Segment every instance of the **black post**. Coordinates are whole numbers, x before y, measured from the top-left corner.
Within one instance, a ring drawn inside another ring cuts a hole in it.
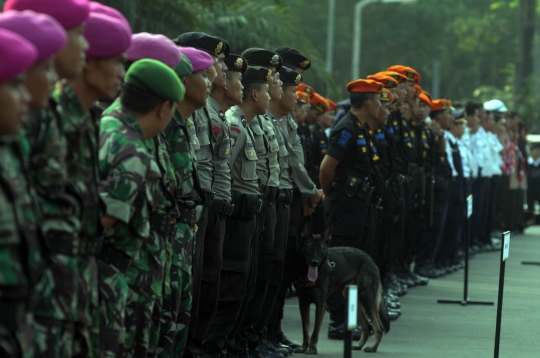
[[[510,232],[505,232],[502,236],[501,259],[499,281],[498,301],[497,308],[496,330],[495,339],[494,358],[499,358],[500,337],[502,314],[503,297],[504,289],[505,267],[507,256],[505,258],[504,252],[507,247],[509,250]]]
[[[352,331],[348,329],[349,313],[349,304],[350,306],[349,297],[349,292],[350,288],[351,287],[347,286],[345,292],[346,301],[345,310],[345,327],[344,350],[344,358],[352,358]]]

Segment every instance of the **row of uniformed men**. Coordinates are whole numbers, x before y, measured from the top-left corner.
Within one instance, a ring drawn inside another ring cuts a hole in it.
[[[143,33],[133,35],[125,17],[113,8],[84,0],[6,1],[0,18],[2,131],[2,228],[4,255],[1,286],[0,349],[3,356],[69,357],[74,356],[183,356],[195,356],[216,357],[228,349],[229,355],[261,355],[279,357],[291,351],[280,327],[286,289],[291,283],[293,268],[284,273],[285,261],[291,266],[295,255],[298,222],[302,207],[308,212],[321,200],[321,191],[314,185],[303,165],[303,150],[292,113],[302,72],[310,67],[310,61],[292,48],[281,48],[274,52],[261,49],[247,49],[242,56],[229,54],[229,45],[222,39],[202,33],[186,33],[171,41],[163,36]],[[264,340],[259,340],[264,329],[270,331]]]

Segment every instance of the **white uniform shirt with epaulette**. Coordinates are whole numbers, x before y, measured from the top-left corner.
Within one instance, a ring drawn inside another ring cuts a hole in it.
[[[272,187],[280,187],[280,173],[279,152],[280,148],[278,140],[278,135],[276,132],[276,128],[273,123],[275,119],[273,115],[270,111],[267,111],[267,114],[263,116],[260,116],[264,131],[268,141],[268,151],[267,155],[269,170],[269,175],[267,183],[267,186]]]
[[[206,113],[205,108],[201,108],[193,113],[190,117],[194,124],[196,132],[196,140],[191,140],[193,146],[195,150],[197,158],[198,169],[200,185],[203,190],[208,192],[212,192],[213,174],[213,167],[210,161],[213,157],[213,148],[211,140],[211,134],[209,126],[209,119]],[[190,140],[191,136],[192,128],[190,124]]]
[[[247,194],[260,195],[257,172],[257,162],[258,158],[256,153],[253,136],[250,128],[245,118],[245,114],[239,106],[234,106],[226,112],[226,118],[227,122],[230,127],[231,141],[231,153],[229,161],[231,167],[232,189]]]
[[[214,199],[223,200],[230,204],[231,198],[231,169],[229,164],[229,160],[231,149],[231,143],[229,126],[225,118],[225,114],[220,106],[213,98],[209,97],[207,101],[207,107],[211,121],[213,134],[215,141],[213,157],[210,162],[214,169],[214,175],[213,190],[215,194]]]
[[[256,153],[258,158],[257,163],[257,174],[259,181],[262,185],[267,185],[269,174],[269,161],[267,157],[268,151],[268,139],[265,133],[262,121],[264,117],[260,115],[256,115],[253,119],[249,124],[249,126],[253,134],[255,146]]]
[[[304,156],[304,152],[300,138],[297,133],[298,126],[292,115],[288,114],[283,120],[279,122],[283,133],[288,135],[289,143],[289,162],[291,169],[293,181],[302,194],[309,196],[315,195],[317,189],[307,172],[304,165],[305,160]]]
[[[280,168],[279,175],[279,189],[294,189],[294,183],[292,179],[292,175],[291,170],[289,163],[289,153],[288,134],[284,133],[284,130],[279,123],[284,121],[284,117],[278,120],[271,114],[272,123],[274,127],[279,148],[278,154],[279,168]]]

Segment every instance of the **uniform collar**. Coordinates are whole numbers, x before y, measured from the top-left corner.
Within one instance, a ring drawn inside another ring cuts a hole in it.
[[[78,123],[83,121],[85,114],[86,114],[82,107],[78,97],[72,87],[65,82],[58,82],[52,94],[53,99],[57,102],[60,107],[60,114],[69,113],[69,118],[70,122],[74,123]]]
[[[207,102],[207,107],[210,107],[217,112],[218,112],[223,109],[222,108],[217,101],[215,101],[212,97],[208,97]]]

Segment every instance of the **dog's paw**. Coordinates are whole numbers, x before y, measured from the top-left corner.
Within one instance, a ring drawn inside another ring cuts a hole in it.
[[[377,348],[367,347],[364,350],[364,352],[371,353],[375,353],[377,352]]]
[[[355,345],[352,347],[352,350],[362,350],[363,346]]]
[[[293,349],[293,353],[305,353],[307,349],[307,347],[300,347]]]
[[[309,347],[311,348],[308,348],[305,352],[305,354],[313,354],[311,355],[317,354],[317,348]]]

